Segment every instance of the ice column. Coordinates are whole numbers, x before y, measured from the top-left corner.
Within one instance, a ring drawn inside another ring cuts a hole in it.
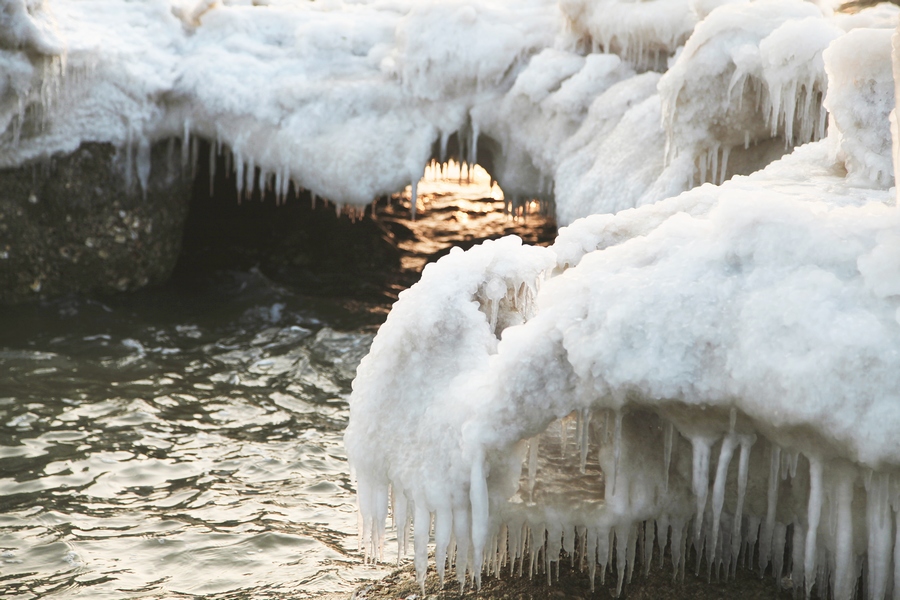
[[[893,75],[895,90],[895,108],[891,113],[890,124],[891,122],[892,150],[895,179],[895,194],[897,194],[897,204],[900,205],[900,185],[897,185],[898,177],[900,177],[900,132],[897,120],[899,112],[896,107],[900,104],[900,24],[897,29],[894,33],[892,40],[892,57]]]

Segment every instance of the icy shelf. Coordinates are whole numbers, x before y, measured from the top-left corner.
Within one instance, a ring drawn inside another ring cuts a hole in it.
[[[555,204],[558,221],[564,225],[586,216],[649,204],[699,185],[757,171],[797,145],[823,138],[827,118],[838,120],[845,135],[839,149],[849,169],[882,187],[890,185],[890,153],[882,137],[858,138],[853,98],[869,93],[868,101],[887,108],[890,95],[883,90],[887,38],[897,22],[897,9],[883,6],[844,16],[802,0],[719,1],[531,0],[364,1],[360,2],[156,0],[136,3],[117,0],[5,0],[7,19],[0,27],[0,168],[15,167],[73,151],[85,142],[107,142],[122,150],[122,167],[140,186],[149,178],[148,148],[161,139],[180,139],[185,158],[201,137],[226,155],[241,196],[267,186],[283,197],[291,185],[354,210],[416,182],[432,159],[444,162],[449,139],[456,140],[456,160],[485,166],[514,205],[534,199]],[[826,50],[834,40],[831,78],[847,80],[851,102],[835,96],[825,104]]]
[[[391,512],[403,556],[411,528],[417,576],[424,583],[429,546],[434,543],[437,571],[443,579],[448,561],[454,563],[460,586],[479,585],[484,573],[542,574],[550,582],[561,555],[582,562],[591,580],[611,574],[619,593],[638,564],[646,569],[667,546],[678,579],[688,566],[715,578],[732,577],[738,564],[748,565],[805,595],[850,600],[862,588],[867,598],[900,598],[900,436],[900,258],[900,216],[884,174],[890,172],[888,111],[894,104],[889,30],[863,29],[837,35],[821,54],[830,124],[826,138],[803,145],[759,171],[625,210],[583,218],[562,229],[552,248],[527,248],[512,237],[454,254],[427,268],[420,283],[401,296],[359,368],[351,399],[351,420],[344,439],[358,480],[365,552],[373,559],[383,559],[386,517]],[[659,76],[644,73],[606,92],[644,104],[639,83]],[[762,124],[782,130],[791,119],[773,117]]]
[[[646,566],[668,543],[678,576],[684,572],[689,554],[709,576],[728,577],[740,561],[819,594],[851,599],[861,572],[874,599],[893,593],[900,554],[894,555],[900,455],[897,358],[900,354],[895,231],[900,222],[891,191],[852,188],[844,174],[833,169],[827,140],[804,147],[752,177],[738,177],[719,187],[705,186],[658,204],[581,221],[563,231],[551,249],[523,247],[512,237],[453,254],[426,269],[421,282],[402,295],[357,371],[345,444],[357,475],[367,555],[383,560],[386,517],[391,506],[402,555],[411,525],[418,577],[424,578],[429,543],[434,543],[439,574],[453,555],[461,585],[502,569],[550,576],[561,549],[585,562],[591,577],[614,565],[619,590],[639,561]]]

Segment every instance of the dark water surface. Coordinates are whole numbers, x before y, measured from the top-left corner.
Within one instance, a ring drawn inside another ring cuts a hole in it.
[[[358,552],[355,495],[342,442],[351,380],[387,307],[305,295],[257,270],[218,270],[192,283],[102,300],[69,299],[4,309],[0,315],[0,598],[297,598],[349,592],[362,581],[386,574],[390,566],[364,565]],[[467,245],[477,238],[478,222],[489,222],[502,233],[521,226],[464,199],[442,202],[434,196],[432,218],[404,226],[388,212],[382,217],[405,239],[404,261],[414,269],[442,250],[434,240]],[[425,251],[416,256],[415,240],[424,236]]]

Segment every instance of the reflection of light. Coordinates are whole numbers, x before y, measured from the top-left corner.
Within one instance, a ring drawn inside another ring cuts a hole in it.
[[[490,198],[496,200],[500,200],[504,198],[502,191],[486,170],[477,164],[471,167],[467,164],[451,159],[444,163],[440,163],[434,160],[425,166],[423,178],[417,183],[417,195],[421,196],[436,195],[452,195],[465,198],[474,199]]]
[[[536,200],[531,200],[529,204],[529,211],[532,212],[536,211],[539,207],[539,202]]]

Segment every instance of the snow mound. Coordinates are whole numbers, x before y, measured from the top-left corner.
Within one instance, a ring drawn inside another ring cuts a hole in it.
[[[351,399],[351,421],[346,436],[349,457],[357,472],[370,552],[379,557],[390,491],[402,546],[409,515],[413,515],[418,574],[423,578],[432,517],[440,575],[455,538],[457,577],[474,579],[545,556],[547,574],[562,548],[604,572],[616,547],[619,589],[638,561],[649,563],[656,534],[663,548],[670,535],[675,569],[683,571],[690,547],[710,571],[731,573],[740,559],[759,555],[762,569],[790,575],[796,585],[831,590],[837,598],[850,598],[863,563],[881,599],[890,584],[893,506],[900,494],[890,474],[900,466],[900,444],[897,440],[900,338],[896,228],[900,223],[890,190],[860,192],[833,166],[826,141],[807,146],[761,172],[615,215],[596,216],[564,229],[552,250],[528,249],[506,242],[503,264],[530,264],[518,277],[507,272],[497,291],[515,290],[542,270],[546,278],[534,300],[537,310],[520,312],[510,326],[479,309],[479,291],[497,282],[489,269],[464,267],[472,278],[453,292],[466,253],[439,264],[397,304],[360,369]],[[790,533],[795,557],[789,566],[781,562]],[[482,263],[496,245],[479,249],[468,260]],[[406,432],[402,441],[391,439],[397,429]]]
[[[184,165],[197,161],[199,140],[213,144],[212,167],[222,155],[242,198],[263,187],[283,198],[294,188],[356,209],[418,181],[430,160],[481,163],[499,183],[514,206],[536,198],[554,205],[561,224],[595,213],[613,212],[655,202],[705,182],[719,183],[733,175],[755,172],[797,145],[823,137],[826,124],[824,48],[847,31],[894,27],[898,9],[880,6],[845,16],[803,1],[654,0],[650,1],[490,0],[320,2],[155,0],[151,2],[32,0],[6,0],[0,40],[0,167],[13,167],[73,151],[83,142],[107,142],[119,148],[122,167],[137,185],[148,181],[150,145],[165,138],[179,141]],[[883,88],[884,31],[855,35],[832,62],[833,78],[849,86],[854,59],[865,63],[869,79]],[[890,180],[882,140],[851,136],[835,146],[849,170],[884,187]],[[831,111],[843,130],[854,130],[851,107],[834,92]],[[879,90],[869,100],[885,103],[887,96]]]
[[[382,559],[386,516],[392,510],[401,557],[412,525],[417,576],[423,583],[431,541],[440,577],[453,562],[461,587],[487,574],[544,572],[549,582],[562,552],[602,580],[610,570],[620,594],[638,564],[646,569],[668,549],[678,578],[692,559],[697,571],[729,577],[743,560],[807,595],[851,600],[863,576],[867,597],[879,600],[900,595],[900,438],[900,368],[900,222],[891,182],[888,110],[895,105],[885,29],[856,28],[845,34],[808,4],[759,2],[718,7],[699,26],[659,86],[668,110],[653,89],[659,75],[648,73],[624,79],[599,95],[570,143],[596,152],[636,110],[672,115],[667,131],[642,130],[640,117],[621,132],[658,143],[645,149],[656,169],[668,170],[685,154],[692,171],[698,148],[711,148],[747,131],[785,147],[822,134],[822,95],[831,118],[827,137],[797,147],[761,170],[614,213],[573,221],[549,249],[521,247],[517,240],[502,240],[441,261],[396,304],[354,380],[346,442],[350,460],[357,473],[367,552]],[[691,60],[713,81],[760,92],[752,122],[739,119],[729,95],[704,94],[688,74]],[[597,188],[626,190],[637,154],[622,150]],[[593,169],[577,151],[559,169]],[[547,81],[536,77],[527,92],[540,98]],[[810,43],[797,53],[789,43],[800,34]],[[567,64],[565,55],[546,56],[547,64]],[[677,145],[666,166],[665,141]],[[606,134],[599,141],[586,134],[588,127]],[[704,124],[702,115],[721,115]]]

